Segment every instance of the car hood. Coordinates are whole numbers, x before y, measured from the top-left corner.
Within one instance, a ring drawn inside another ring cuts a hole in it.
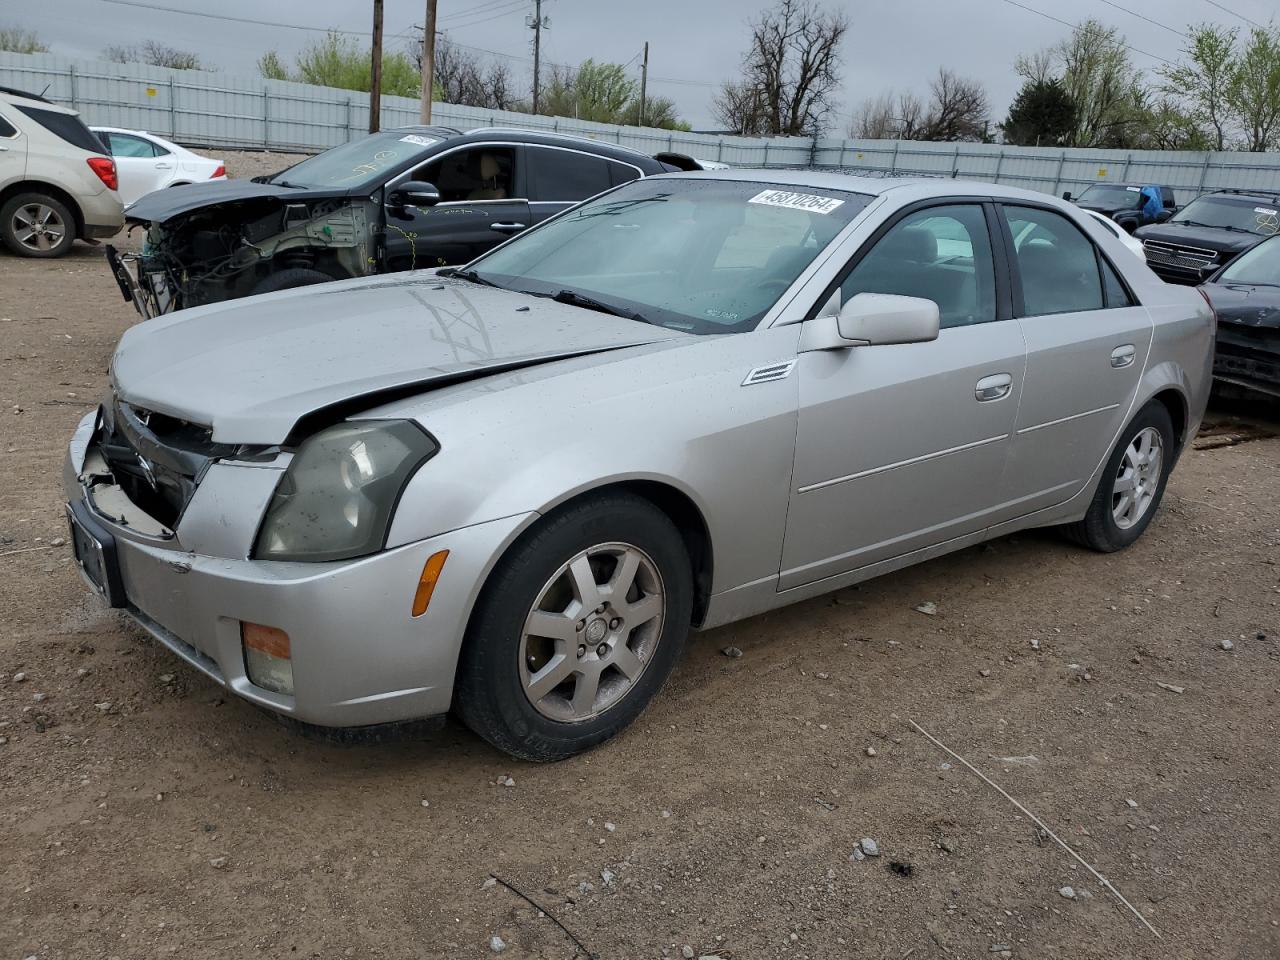
[[[178,312],[137,325],[124,334],[112,362],[113,390],[131,405],[210,427],[214,442],[252,445],[284,443],[303,416],[367,399],[369,406],[403,393],[528,365],[691,335],[523,294],[424,273],[394,278],[374,277],[314,286]]]
[[[1117,212],[1132,210],[1137,213],[1137,208],[1133,207],[1123,207],[1113,204],[1085,203],[1076,204],[1082,209],[1102,214],[1108,216]]]
[[[206,207],[262,198],[276,199],[284,203],[347,196],[350,191],[290,188],[247,180],[234,179],[185,185],[151,192],[143,196],[129,206],[126,211],[127,221],[132,224],[163,224],[192,211]]]
[[[1276,287],[1225,282],[1205,284],[1202,288],[1211,301],[1220,322],[1236,324],[1258,328],[1268,328],[1280,332],[1280,288]]]
[[[1198,247],[1237,254],[1253,246],[1265,238],[1254,234],[1214,228],[1207,228],[1170,222],[1140,227],[1134,234],[1141,240],[1151,240],[1179,245]]]

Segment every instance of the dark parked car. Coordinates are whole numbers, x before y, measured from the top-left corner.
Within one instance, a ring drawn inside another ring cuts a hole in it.
[[[184,308],[337,279],[468,262],[509,237],[590,196],[631,180],[679,169],[698,169],[695,161],[665,153],[661,161],[622,147],[583,138],[507,129],[478,129],[465,134],[451,128],[416,126],[385,131],[324,151],[270,177],[178,187],[144,196],[125,211],[127,224],[147,228],[146,247],[140,256],[122,256],[109,246],[106,252],[123,294],[147,317]]]
[[[1152,218],[1144,211],[1145,199],[1141,193],[1146,184],[1126,183],[1098,183],[1089,186],[1078,197],[1066,192],[1062,197],[1085,209],[1099,213],[1110,218],[1131,233],[1138,227],[1153,223],[1163,222],[1171,217],[1177,207],[1173,188],[1165,185],[1153,186],[1160,191],[1161,211]]]
[[[1273,237],[1257,244],[1220,271],[1202,289],[1218,315],[1214,373],[1215,378],[1223,382],[1280,397],[1280,237]]]
[[[1263,239],[1280,231],[1280,194],[1262,191],[1220,190],[1197,199],[1180,210],[1167,222],[1139,228],[1135,234],[1143,243],[1148,263],[1152,270],[1168,282],[1198,284],[1205,281],[1236,257]]]

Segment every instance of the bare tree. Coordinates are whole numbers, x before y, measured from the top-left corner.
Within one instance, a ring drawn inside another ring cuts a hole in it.
[[[834,107],[834,97],[840,81],[839,47],[850,24],[843,10],[827,11],[812,0],[781,0],[751,25],[752,35],[741,81],[724,85],[713,106],[719,122],[740,132],[782,135],[805,135],[820,132]]]
[[[142,63],[147,65],[182,70],[193,70],[210,69],[200,61],[198,54],[165,45],[152,40],[147,40],[137,45],[126,46],[116,45],[108,46],[103,52],[104,58],[113,62],[124,63]]]
[[[925,114],[924,104],[915,94],[908,92],[896,94],[891,90],[877,97],[865,101],[854,115],[848,127],[849,137],[864,139],[898,139],[911,140],[920,138]]]
[[[960,77],[953,71],[941,67],[931,84],[931,100],[923,126],[923,140],[948,142],[981,140],[986,136],[989,120],[989,103],[984,87],[977,81]]]
[[[522,100],[515,92],[515,79],[509,66],[500,60],[488,61],[467,49],[444,38],[440,38],[435,46],[434,80],[437,95],[447,103],[493,109],[516,110],[523,108]],[[421,70],[422,40],[416,39],[410,43],[410,54]]]

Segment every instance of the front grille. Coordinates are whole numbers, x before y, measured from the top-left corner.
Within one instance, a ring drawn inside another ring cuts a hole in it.
[[[1204,248],[1180,245],[1155,240],[1144,240],[1143,245],[1147,260],[1151,263],[1199,271],[1209,268],[1216,264],[1219,256],[1218,252]]]
[[[103,409],[97,443],[115,481],[134,504],[149,516],[169,529],[174,528],[209,463],[214,459],[230,452],[231,448],[212,443],[210,429],[189,422],[139,409],[116,399]]]

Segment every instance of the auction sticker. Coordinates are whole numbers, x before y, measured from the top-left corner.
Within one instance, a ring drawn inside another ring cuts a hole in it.
[[[411,134],[400,138],[400,142],[407,142],[422,146],[430,146],[438,141],[432,138]]]
[[[750,198],[748,202],[792,209],[797,209],[827,215],[843,204],[843,200],[815,195],[778,190],[765,190]]]
[[[1256,213],[1274,217],[1280,212],[1275,209],[1260,207],[1255,207],[1254,210]]]

